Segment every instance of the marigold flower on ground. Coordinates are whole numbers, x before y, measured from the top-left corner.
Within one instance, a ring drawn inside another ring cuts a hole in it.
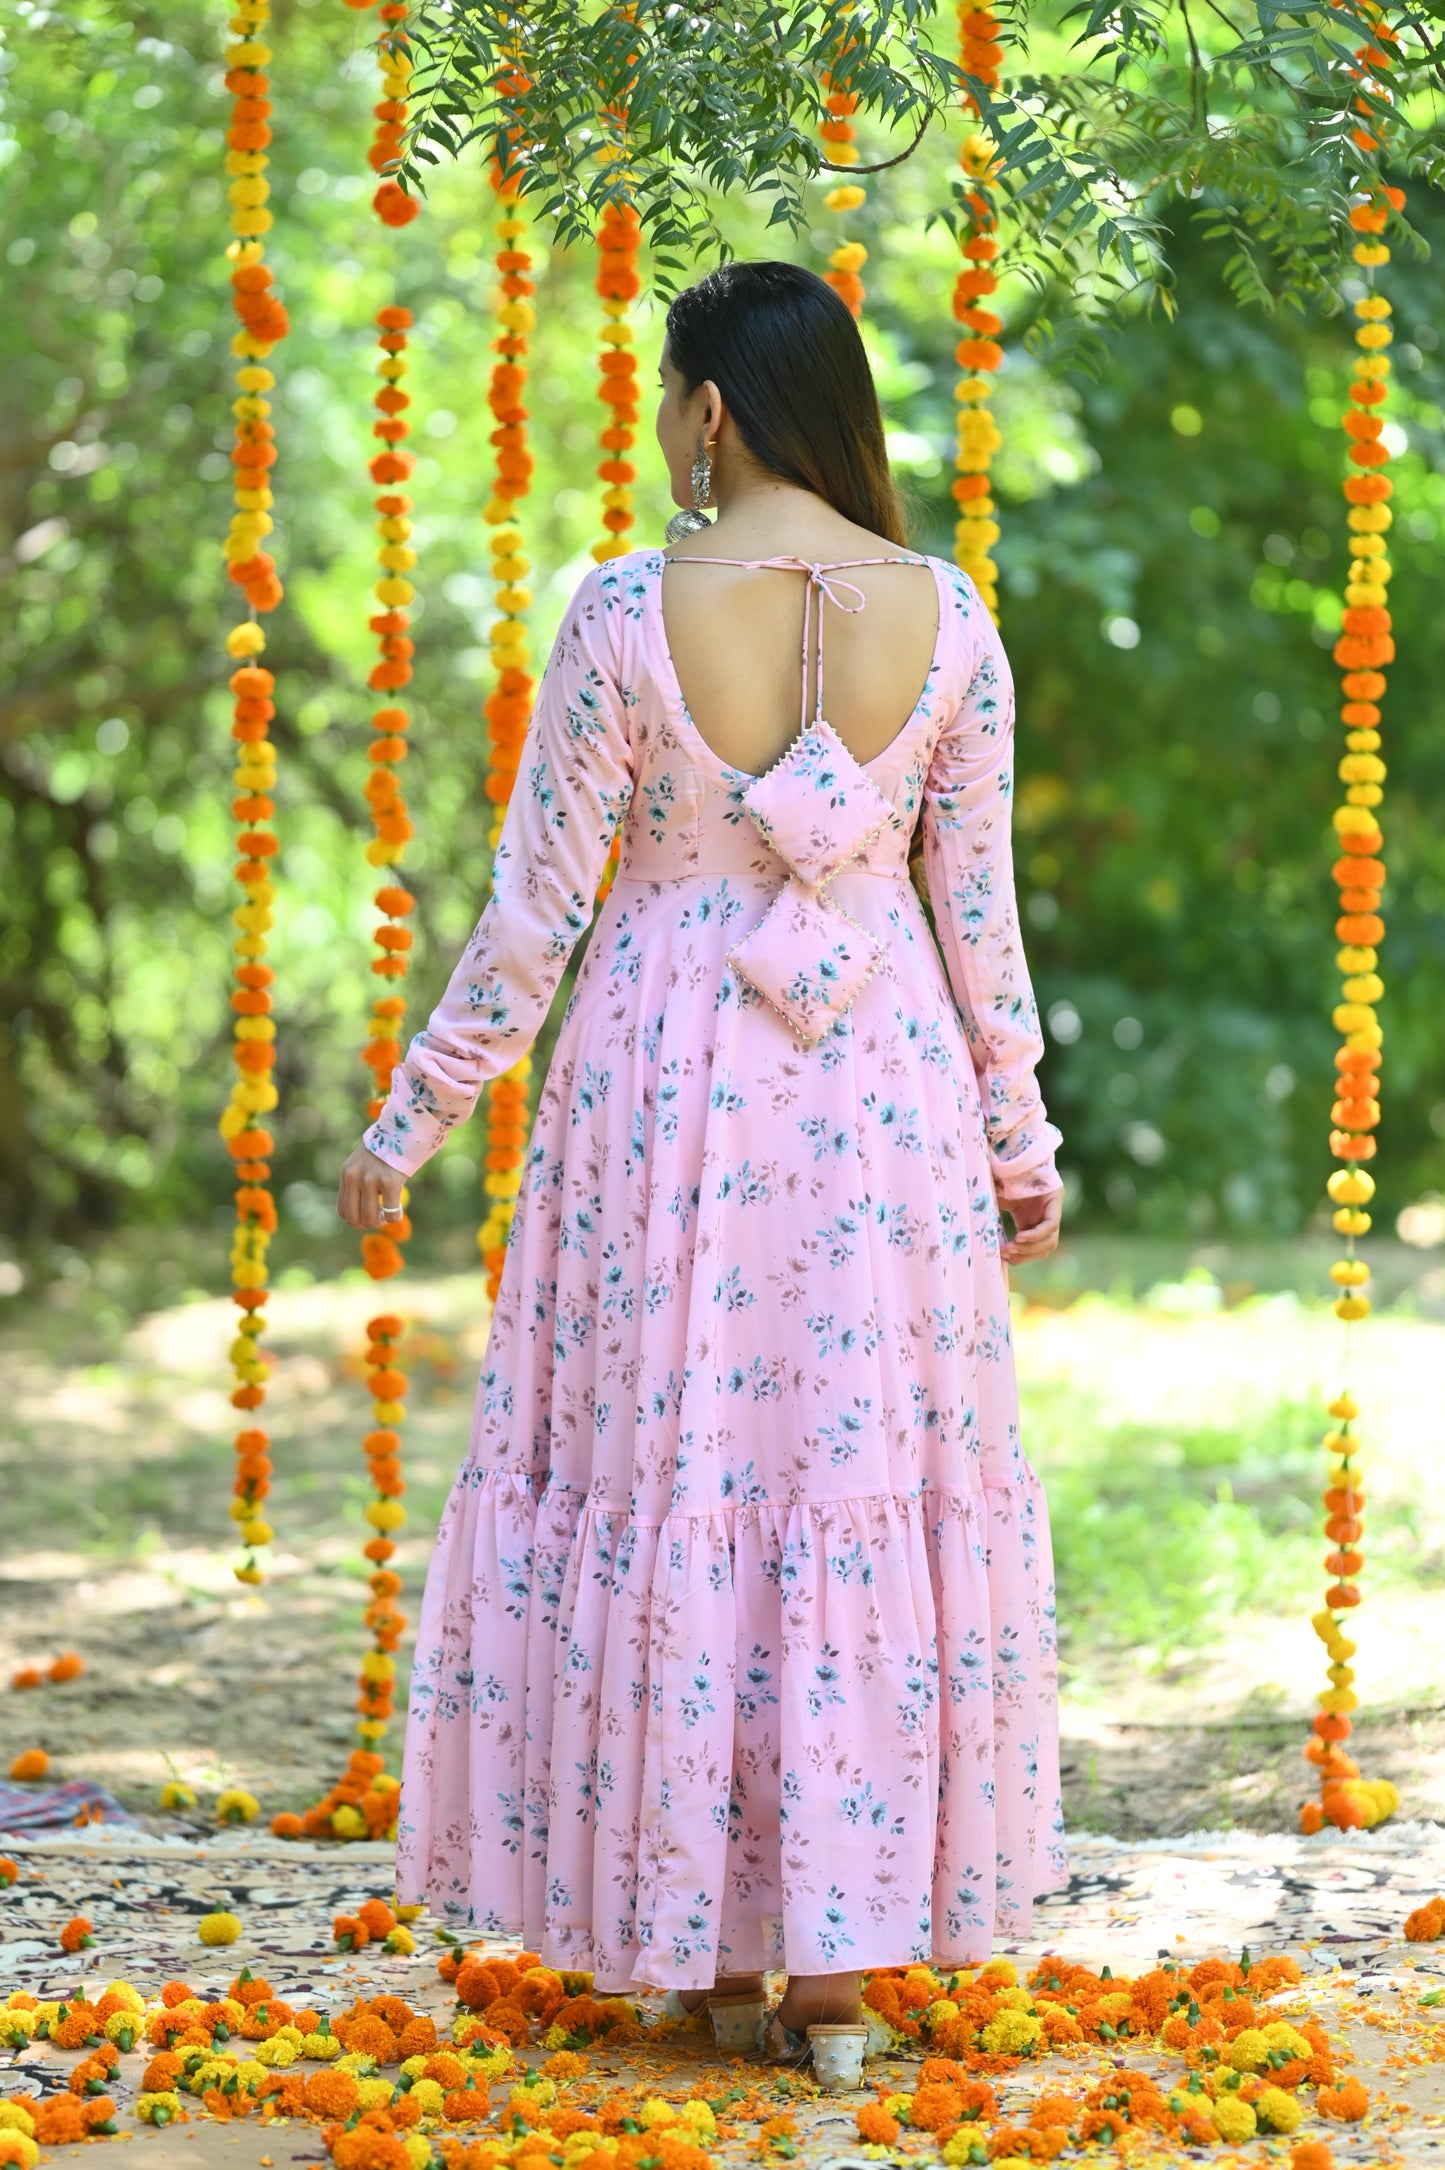
[[[216,1911],[203,1916],[198,1923],[198,1938],[206,1946],[224,1946],[233,1943],[242,1933],[243,1925],[238,1916],[226,1911]]]
[[[20,1873],[18,1862],[9,1857],[0,1857],[0,1889],[8,1888],[18,1882]]]
[[[1256,2112],[1236,2094],[1225,2093],[1216,2098],[1212,2106],[1212,2119],[1222,2139],[1232,2144],[1239,2144],[1253,2137],[1257,2127]]]
[[[84,1659],[77,1652],[66,1652],[57,1657],[49,1668],[48,1677],[53,1683],[62,1683],[77,1677],[85,1671]]]
[[[162,1786],[159,1798],[160,1809],[173,1811],[189,1809],[196,1806],[197,1798],[195,1791],[183,1781],[169,1780]]]
[[[21,1783],[37,1781],[45,1777],[49,1768],[49,1757],[47,1752],[39,1748],[32,1748],[19,1754],[13,1761],[10,1768],[10,1779]]]
[[[144,2091],[135,2103],[136,2115],[140,2121],[161,2127],[187,2116],[178,2096],[174,2091]]]
[[[92,1925],[86,1917],[76,1916],[66,1923],[61,1932],[59,1941],[62,1949],[69,1953],[93,1946],[94,1940]]]
[[[1445,1934],[1445,1896],[1437,1896],[1407,1915],[1404,1925],[1404,1937],[1410,1941],[1435,1941]]]
[[[1290,2156],[1290,2170],[1335,2170],[1333,2153],[1328,2142],[1321,2140],[1310,2140],[1294,2144]]]
[[[1363,2083],[1354,2078],[1347,2078],[1336,2087],[1321,2088],[1316,2095],[1316,2107],[1320,2115],[1343,2121],[1354,2122],[1363,2118],[1369,2106],[1369,2093]]]
[[[40,2159],[40,2149],[35,2139],[17,2129],[0,2129],[0,2165],[14,2166],[14,2170],[34,2170]]]
[[[877,2102],[864,2105],[858,2110],[856,2121],[860,2137],[869,2144],[891,2147],[898,2139],[901,2129],[899,2122]]]
[[[252,1821],[259,1813],[259,1803],[255,1796],[243,1789],[233,1788],[222,1792],[215,1804],[215,1813],[219,1821],[225,1824],[235,1824]]]

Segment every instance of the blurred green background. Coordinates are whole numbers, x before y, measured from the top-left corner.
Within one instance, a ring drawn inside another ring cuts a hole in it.
[[[1330,820],[1341,739],[1334,643],[1346,564],[1340,414],[1351,347],[1348,317],[1239,311],[1181,205],[1172,237],[1180,320],[1125,310],[1085,374],[1022,349],[1030,323],[1059,315],[1060,296],[1006,288],[1009,364],[1000,382],[1003,624],[1020,689],[1016,854],[1031,966],[1049,1041],[1041,1083],[1063,1135],[1072,1228],[1138,1238],[1278,1239],[1321,1228],[1337,993]],[[230,741],[222,634],[235,613],[219,550],[229,511],[230,328],[222,167],[224,10],[176,0],[163,11],[80,0],[62,10],[16,5],[0,56],[4,400],[0,421],[0,1213],[7,1289],[121,1228],[189,1230],[184,1280],[207,1227],[222,1287],[231,1174],[214,1126],[229,1083]],[[294,328],[277,355],[277,557],[288,588],[266,654],[278,673],[279,797],[277,1270],[301,1281],[337,1265],[334,1177],[362,1122],[372,878],[362,859],[372,525],[368,475],[374,309],[395,295],[412,308],[419,605],[414,747],[404,780],[419,834],[406,870],[420,900],[411,1028],[434,1000],[485,896],[486,548],[490,197],[475,163],[439,173],[423,217],[392,237],[370,215],[368,19],[315,0],[277,4],[272,261]],[[1397,662],[1386,701],[1386,1057],[1378,1229],[1445,1186],[1445,727],[1440,595],[1445,549],[1439,273],[1401,254],[1386,274],[1398,331],[1391,405]],[[920,547],[949,549],[955,245],[926,218],[945,198],[950,145],[940,138],[874,186],[856,229],[871,249],[867,331]],[[540,658],[597,531],[594,301],[588,252],[551,253],[538,233],[539,319],[531,400],[538,466],[525,517],[537,565],[534,641]],[[428,1180],[427,1245],[461,1259],[479,1208],[480,1137],[461,1132]],[[823,257],[836,240],[819,190],[819,227],[795,244],[741,207],[728,217],[740,253]],[[638,542],[657,541],[669,509],[657,447],[644,432]],[[1445,209],[1412,189],[1412,215],[1439,246]],[[660,340],[661,312],[642,310],[642,347]]]

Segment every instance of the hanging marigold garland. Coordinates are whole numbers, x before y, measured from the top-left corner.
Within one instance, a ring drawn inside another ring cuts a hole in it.
[[[962,217],[960,244],[964,263],[954,284],[953,315],[962,328],[954,357],[964,372],[957,384],[957,449],[952,494],[958,506],[954,550],[958,564],[973,578],[993,618],[998,619],[997,568],[990,552],[1000,536],[989,471],[1002,440],[989,405],[993,376],[1002,363],[1001,318],[983,303],[997,291],[996,152],[989,137],[971,131],[961,145],[959,159],[965,178],[959,198]],[[997,16],[983,8],[958,6],[960,64],[990,90],[997,87],[1002,59]],[[970,93],[963,99],[964,110],[977,114],[977,103]]]
[[[819,130],[827,160],[835,167],[851,167],[857,163],[856,130],[851,117],[861,102],[852,88],[847,62],[855,42],[843,35],[831,68],[823,78],[827,115]],[[824,277],[845,302],[855,319],[862,316],[865,294],[861,272],[868,255],[865,245],[844,235],[830,254]],[[826,208],[842,219],[866,202],[866,188],[855,182],[841,182],[831,186],[824,198]],[[839,11],[844,19],[853,13],[851,4]]]
[[[1347,750],[1338,767],[1345,799],[1332,818],[1341,855],[1331,870],[1340,892],[1336,931],[1343,997],[1331,1020],[1341,1034],[1330,1146],[1339,1167],[1328,1180],[1335,1230],[1346,1238],[1346,1254],[1331,1266],[1335,1312],[1345,1323],[1344,1369],[1349,1369],[1353,1323],[1369,1315],[1368,1266],[1356,1256],[1355,1239],[1370,1229],[1374,1180],[1362,1164],[1375,1156],[1382,1035],[1375,1008],[1385,989],[1376,968],[1385,926],[1379,912],[1385,873],[1378,813],[1386,769],[1378,753],[1385,666],[1394,660],[1387,586],[1391,571],[1384,538],[1392,520],[1381,409],[1387,394],[1390,303],[1374,292],[1375,270],[1390,259],[1383,235],[1391,208],[1403,209],[1403,191],[1366,192],[1352,209],[1353,259],[1362,269],[1367,292],[1355,302],[1357,357],[1344,422],[1352,472],[1344,481],[1351,559],[1341,634],[1333,654],[1342,671]],[[1313,1623],[1331,1661],[1306,1753],[1317,1769],[1321,1795],[1301,1810],[1302,1828],[1373,1826],[1399,1806],[1395,1787],[1387,1780],[1365,1780],[1346,1748],[1358,1702],[1350,1660],[1357,1651],[1340,1618],[1359,1605],[1363,1499],[1356,1398],[1345,1388],[1327,1404],[1332,1423],[1323,1440],[1332,1459],[1324,1502],[1330,1585]],[[1396,39],[1375,6],[1367,5],[1374,36],[1356,52],[1358,80],[1380,96]],[[1365,117],[1351,133],[1360,150],[1378,148],[1368,107],[1356,96],[1354,106]]]
[[[270,141],[268,0],[234,0],[225,84],[234,101],[227,138],[233,306],[240,324],[231,349],[239,360],[233,452],[235,507],[225,545],[228,574],[245,597],[250,615],[227,635],[226,650],[238,666],[229,680],[234,699],[232,736],[239,743],[232,814],[238,825],[236,875],[245,899],[235,912],[234,1058],[238,1075],[218,1126],[234,1161],[236,1228],[231,1257],[234,1298],[242,1317],[230,1354],[236,1382],[231,1403],[245,1414],[238,1433],[231,1513],[247,1555],[234,1574],[249,1585],[263,1580],[256,1554],[273,1536],[263,1508],[270,1486],[269,1435],[253,1418],[265,1399],[268,1366],[260,1351],[267,1294],[267,1247],[277,1219],[269,1183],[274,1139],[261,1119],[277,1106],[270,967],[264,963],[275,895],[269,869],[278,841],[269,825],[274,815],[275,749],[267,734],[274,707],[274,675],[255,661],[266,645],[260,617],[280,603],[282,590],[273,559],[261,546],[272,529],[270,474],[276,455],[267,394],[276,381],[264,362],[289,329],[286,311],[272,290],[274,276],[264,261],[264,237],[273,223],[265,172]]]
[[[534,463],[529,445],[525,402],[530,335],[535,326],[533,262],[524,244],[529,226],[521,208],[520,173],[507,173],[494,159],[491,177],[498,200],[494,363],[487,395],[494,420],[495,469],[490,499],[482,515],[488,527],[496,614],[490,636],[495,683],[485,707],[490,739],[490,766],[485,788],[493,809],[489,846],[494,855],[519,766],[534,695],[526,617],[533,596],[525,581],[532,568],[516,509],[529,492]],[[490,1296],[495,1301],[520,1182],[528,1124],[531,1057],[525,1056],[484,1088],[486,1143],[483,1191],[488,1204],[477,1238]],[[501,94],[520,97],[529,85],[519,66],[500,79]]]
[[[635,466],[626,456],[635,442],[640,413],[634,326],[627,318],[640,289],[641,218],[629,203],[609,203],[604,209],[598,228],[595,284],[603,316],[598,394],[607,416],[599,437],[603,455],[597,471],[603,487],[601,524],[607,532],[591,549],[597,563],[621,554],[629,547],[626,537],[635,524],[634,498]],[[620,860],[621,828],[614,836],[597,892],[598,905],[608,896]]]

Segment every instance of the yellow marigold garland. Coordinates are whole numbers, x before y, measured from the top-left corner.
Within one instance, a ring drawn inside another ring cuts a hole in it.
[[[851,167],[857,163],[856,132],[851,116],[856,112],[860,100],[852,89],[847,62],[854,45],[844,31],[832,67],[823,80],[828,118],[819,125],[825,156],[834,167]],[[838,292],[855,318],[861,317],[866,294],[860,272],[867,257],[866,246],[844,236],[829,254],[824,280]],[[866,201],[866,188],[855,182],[844,182],[833,185],[824,197],[825,206],[842,220]],[[851,4],[839,10],[844,20],[854,12]]]
[[[269,1368],[260,1350],[267,1290],[267,1247],[277,1219],[269,1182],[273,1138],[260,1119],[277,1106],[270,968],[263,961],[276,898],[269,865],[278,843],[269,825],[274,813],[275,751],[267,732],[273,709],[274,675],[255,661],[266,645],[259,618],[283,596],[273,559],[261,546],[272,528],[269,474],[276,456],[268,399],[276,379],[263,363],[290,328],[264,257],[264,236],[272,225],[265,174],[269,142],[268,0],[234,0],[225,84],[234,101],[227,138],[233,307],[241,325],[231,342],[238,361],[233,467],[235,507],[225,545],[228,575],[244,594],[250,615],[227,635],[227,652],[238,665],[229,682],[235,699],[232,734],[239,746],[232,811],[238,825],[236,874],[245,900],[232,914],[235,926],[234,1057],[238,1075],[219,1126],[235,1164],[236,1229],[231,1257],[234,1298],[243,1316],[229,1355],[236,1381],[231,1402],[246,1415],[238,1435],[231,1512],[247,1554],[234,1573],[246,1584],[263,1580],[255,1553],[272,1539],[263,1506],[270,1488],[269,1434],[250,1417],[264,1402]]]
[[[494,363],[487,396],[493,417],[494,479],[483,517],[488,527],[496,612],[490,636],[495,683],[485,706],[492,755],[485,788],[493,809],[489,846],[494,855],[518,770],[534,696],[526,615],[533,598],[526,581],[532,568],[516,509],[530,491],[534,463],[529,444],[525,402],[530,336],[535,326],[533,260],[524,244],[530,228],[521,208],[520,172],[508,173],[494,160],[491,179],[498,198]],[[524,1056],[506,1072],[489,1082],[484,1091],[486,1138],[483,1190],[488,1205],[477,1238],[490,1296],[495,1301],[520,1182],[528,1119],[531,1056]],[[519,64],[500,79],[501,94],[520,96],[529,84]]]
[[[955,281],[953,315],[963,329],[954,356],[964,372],[954,392],[958,404],[956,470],[952,493],[958,508],[955,533],[955,560],[975,581],[991,614],[998,619],[997,568],[990,552],[1000,536],[990,479],[991,462],[1002,441],[989,405],[992,377],[1002,363],[1001,318],[983,302],[997,291],[997,215],[993,193],[997,172],[995,148],[988,137],[974,130],[965,137],[958,157],[966,180],[959,196],[964,217],[960,242],[964,264]],[[997,87],[1002,56],[996,16],[987,10],[960,3],[958,15],[961,66],[991,89]],[[964,110],[977,114],[977,103],[970,94],[963,99]]]
[[[1341,893],[1336,930],[1343,999],[1332,1014],[1343,1041],[1336,1054],[1337,1096],[1332,1107],[1331,1154],[1342,1164],[1328,1180],[1335,1230],[1346,1238],[1345,1255],[1331,1266],[1336,1315],[1345,1321],[1345,1366],[1349,1364],[1352,1323],[1369,1315],[1368,1266],[1355,1255],[1355,1239],[1369,1230],[1374,1181],[1362,1164],[1375,1156],[1382,1035],[1375,1008],[1385,988],[1376,968],[1385,925],[1378,912],[1385,875],[1378,813],[1386,769],[1378,754],[1385,665],[1395,660],[1387,586],[1391,571],[1384,538],[1392,520],[1381,409],[1387,395],[1390,302],[1374,292],[1374,271],[1390,259],[1383,235],[1391,208],[1403,209],[1403,191],[1365,192],[1352,209],[1353,259],[1362,268],[1368,292],[1355,302],[1357,357],[1344,422],[1353,472],[1344,481],[1352,559],[1335,661],[1342,669],[1347,750],[1337,770],[1346,790],[1332,820],[1341,854],[1331,871]],[[1350,1660],[1357,1651],[1340,1618],[1359,1604],[1363,1493],[1354,1395],[1346,1388],[1327,1404],[1333,1425],[1323,1438],[1332,1459],[1324,1502],[1330,1585],[1313,1623],[1331,1661],[1306,1753],[1318,1771],[1321,1796],[1301,1809],[1302,1828],[1373,1826],[1399,1806],[1396,1790],[1388,1780],[1364,1780],[1346,1746],[1358,1702]],[[1368,5],[1374,40],[1357,50],[1357,78],[1380,96],[1396,39],[1377,7]],[[1362,151],[1377,148],[1367,109],[1357,95],[1354,108],[1366,116],[1352,133]]]
[[[370,1600],[363,1618],[373,1642],[362,1661],[356,1707],[361,1748],[353,1752],[346,1775],[303,1816],[280,1815],[271,1826],[279,1837],[326,1835],[357,1840],[395,1830],[396,1782],[386,1777],[378,1748],[394,1717],[395,1655],[407,1619],[395,1605],[403,1583],[390,1564],[397,1550],[395,1534],[406,1521],[401,1453],[407,1377],[398,1363],[405,1322],[391,1313],[368,1321],[366,1359],[373,1422],[363,1441],[374,1496],[366,1509]],[[414,458],[404,449],[410,396],[402,389],[411,313],[397,304],[377,312],[379,359],[373,434],[382,447],[369,463],[377,516],[379,574],[372,593],[380,608],[367,622],[379,648],[368,682],[372,692],[393,697],[411,681],[413,651],[407,607],[413,601],[410,497],[399,489],[413,474]],[[411,222],[420,206],[391,176],[402,155],[410,70],[404,0],[386,0],[376,49],[384,94],[373,110],[377,124],[367,158],[381,178],[372,206],[383,223],[394,230]],[[366,794],[374,832],[365,849],[368,864],[380,872],[399,868],[413,831],[396,771],[407,752],[408,712],[391,698],[375,710]],[[374,894],[379,913],[372,970],[387,988],[405,979],[412,936],[404,923],[416,901],[393,873]],[[405,1000],[399,990],[376,995],[363,1060],[374,1075],[367,1115],[380,1114],[391,1069],[400,1056]],[[411,1225],[407,1215],[362,1238],[362,1262],[373,1281],[401,1272]],[[343,0],[359,12],[373,0]]]

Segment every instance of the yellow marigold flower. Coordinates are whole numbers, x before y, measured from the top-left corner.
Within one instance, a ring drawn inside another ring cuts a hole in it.
[[[40,2149],[34,2138],[16,2130],[0,2135],[0,2147],[7,2162],[15,2164],[18,2170],[34,2170],[40,2159]]]
[[[234,658],[251,657],[263,651],[265,644],[265,635],[261,626],[250,621],[236,625],[228,634],[225,645],[228,654]]]
[[[224,1791],[215,1802],[215,1813],[222,1822],[230,1824],[252,1821],[258,1814],[260,1805],[256,1797],[243,1789],[236,1788]]]
[[[526,2104],[536,2107],[551,2107],[557,2102],[557,2090],[553,2081],[541,2075],[527,2072],[519,2081],[512,2100],[520,2095]],[[640,2114],[642,2123],[668,2122],[677,2115],[676,2110],[661,2097],[648,2098]],[[648,2111],[656,2112],[649,2121]]]
[[[932,2003],[922,2015],[919,2022],[925,2033],[932,2033],[958,2015],[960,2007],[951,1998],[943,1998]]]
[[[336,2035],[313,2033],[304,2036],[300,2046],[300,2056],[310,2061],[326,2061],[341,2055],[342,2046]]]
[[[1270,2046],[1263,2031],[1257,2028],[1246,2028],[1229,2044],[1226,2061],[1239,2073],[1258,2072],[1268,2064]]]
[[[679,2113],[676,2107],[661,2097],[651,2097],[644,2101],[638,2119],[646,2130],[678,2122]]]
[[[980,2041],[985,2053],[992,2055],[1031,2055],[1042,2039],[1044,2031],[1042,2023],[1037,2017],[1008,2008],[987,2023],[981,2032]]]
[[[358,2082],[360,2108],[364,2111],[387,2107],[391,2102],[394,2090],[390,2079],[379,2076],[361,2078]]]
[[[216,1911],[202,1917],[198,1925],[198,1935],[201,1942],[209,1946],[224,1946],[235,1942],[243,1931],[243,1925],[238,1916],[226,1911]]]
[[[1279,2020],[1267,2024],[1262,2030],[1265,2041],[1271,2050],[1281,2053],[1287,2058],[1309,2060],[1313,2054],[1312,2047],[1299,2031],[1287,2022]]]
[[[255,2048],[255,2057],[265,2066],[281,2068],[296,2062],[298,2051],[295,2043],[279,2034],[257,2044]]]
[[[1255,2097],[1252,2105],[1258,2124],[1262,2129],[1287,2134],[1296,2130],[1302,2122],[1304,2114],[1303,2106],[1293,2094],[1280,2087],[1266,2087]]]
[[[381,1499],[370,1502],[365,1511],[365,1518],[370,1525],[379,1531],[389,1531],[404,1525],[406,1518],[406,1510],[397,1500]]]
[[[941,2151],[943,2162],[953,2170],[971,2163],[977,2136],[971,2134],[966,2126],[952,2139],[945,2144]],[[889,2151],[880,2146],[866,2151],[878,2158],[886,2157]]]
[[[1008,2009],[1030,2012],[1034,2009],[1033,2000],[1029,1992],[1021,1986],[999,1990],[995,2001],[997,2010]],[[1132,2000],[1127,1993],[1119,1992],[1114,1995],[1122,2000],[1123,2009],[1127,2010]]]
[[[29,2111],[19,2104],[7,2101],[0,2101],[0,2131],[16,2131],[27,2137],[34,2137],[34,2121]]]
[[[376,2059],[368,2054],[358,2052],[347,2054],[337,2060],[337,2069],[350,2072],[357,2079],[374,2076],[378,2070]]]
[[[342,1839],[359,1839],[367,1836],[367,1824],[359,1810],[348,1803],[332,1811],[331,1822],[335,1835]]]
[[[911,2115],[913,2096],[907,2093],[898,2093],[885,2098],[882,2106],[886,2114],[894,2118],[901,2124],[906,2125],[911,2122]]]
[[[978,1971],[977,1980],[981,1982],[998,1983],[1008,1987],[1017,1986],[1018,1978],[1016,1969],[1012,1961],[1005,1958],[997,1958],[989,1961]]]
[[[398,1923],[387,1935],[384,1941],[384,1948],[393,1955],[406,1956],[414,1954],[417,1948],[415,1939],[410,1930],[404,1924]]]
[[[433,2079],[419,2078],[412,2086],[409,2097],[419,2105],[424,2114],[441,2115],[444,2101],[444,2090],[439,2082]]]
[[[564,2163],[569,2165],[580,2161],[598,2150],[610,2146],[605,2136],[597,2132],[583,2131],[569,2135],[563,2143],[562,2152]]]
[[[197,1796],[190,1786],[179,1780],[169,1780],[162,1786],[159,1798],[159,1804],[162,1810],[181,1810],[195,1807]]]
[[[417,2055],[402,2062],[399,2068],[402,2077],[415,2081],[423,2076],[427,2059],[424,2055]]]
[[[690,2099],[681,2108],[680,2121],[692,2134],[698,2145],[716,2144],[718,2133],[715,2115],[707,2102],[700,2099]]]
[[[1216,2098],[1212,2106],[1213,2122],[1222,2139],[1231,2144],[1239,2144],[1253,2137],[1258,2126],[1254,2109],[1235,2095],[1226,2093]],[[1278,2090],[1264,2092],[1284,2092]]]
[[[430,2140],[420,2133],[412,2132],[403,2136],[403,2147],[412,2165],[412,2170],[428,2170],[433,2158],[433,2154]]]
[[[6,2010],[0,2017],[0,2043],[10,2047],[22,2047],[30,2041],[36,2024],[35,2013],[23,2010]]]
[[[136,2115],[140,2121],[162,2127],[179,2119],[183,2113],[178,2094],[172,2091],[142,2093],[136,2101]]]
[[[421,1918],[425,1910],[424,1905],[401,1906],[393,1900],[393,1910],[399,1921],[410,1924]],[[373,1790],[384,1791],[399,1787],[399,1781],[391,1778],[389,1774],[384,1775],[373,1782]]]

